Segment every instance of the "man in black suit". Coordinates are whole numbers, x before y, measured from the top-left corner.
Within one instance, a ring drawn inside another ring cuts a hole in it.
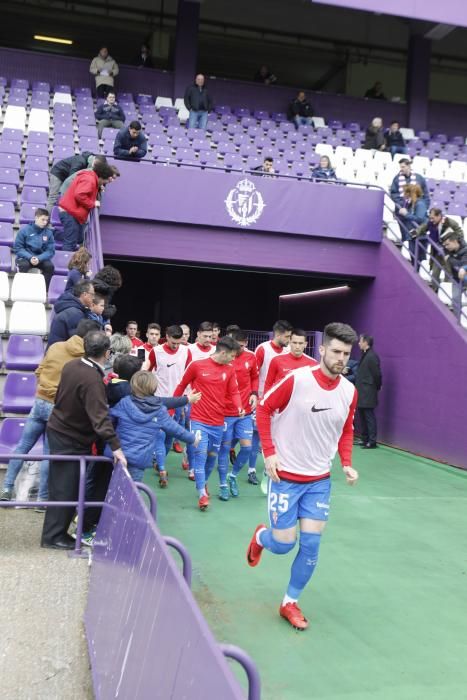
[[[359,346],[362,351],[362,355],[360,361],[356,374],[355,386],[358,392],[358,401],[357,406],[360,419],[362,444],[362,448],[372,449],[377,447],[376,441],[377,427],[375,411],[378,401],[377,395],[382,385],[382,377],[379,357],[373,349],[373,337],[367,334],[361,334],[359,340]]]

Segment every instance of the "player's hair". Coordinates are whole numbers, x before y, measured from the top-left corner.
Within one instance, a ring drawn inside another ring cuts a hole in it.
[[[137,397],[142,398],[149,396],[154,395],[158,385],[155,373],[146,371],[137,371],[131,378],[130,382],[132,394]]]
[[[183,334],[183,330],[180,325],[174,324],[175,325],[168,326],[166,329],[166,336],[178,339],[182,338]]]
[[[235,331],[240,330],[240,326],[239,326],[236,324],[231,324],[226,327],[226,335],[230,335]]]
[[[138,328],[138,324],[137,321],[133,320],[128,320],[126,324],[126,328],[128,328],[129,325],[136,325]]]
[[[141,369],[143,359],[136,356],[133,356],[126,354],[116,356],[113,365],[113,369],[120,379],[130,381],[133,375]]]
[[[370,348],[372,347],[374,342],[374,338],[371,335],[367,334],[360,334],[360,338],[366,342]]]
[[[243,342],[248,340],[248,336],[247,332],[242,330],[238,328],[239,329],[236,329],[231,332],[231,336],[235,341],[239,342],[239,341]]]
[[[353,328],[347,324],[338,322],[334,322],[326,325],[323,332],[323,344],[327,345],[334,339],[338,340],[344,343],[353,345],[357,340],[357,335]]]
[[[160,331],[161,331],[161,327],[160,324],[153,322],[155,323],[152,323],[148,324],[147,328],[147,332],[154,329]]]
[[[212,322],[209,321],[205,321],[201,323],[200,324],[198,328],[198,332],[204,332],[211,331],[213,330],[213,326]]]
[[[50,215],[47,209],[43,208],[37,208],[34,213],[34,217],[36,218],[40,216],[47,216],[49,220],[50,219]]]
[[[273,328],[273,332],[275,333],[279,333],[281,334],[287,332],[292,331],[293,327],[288,321],[284,320],[279,320],[274,323]]]
[[[217,328],[217,329],[221,330],[221,327],[219,323],[215,321],[212,322],[212,327],[213,329]]]
[[[224,336],[218,340],[216,347],[216,353],[223,351],[231,352],[232,351],[238,352],[240,349],[240,345],[233,338],[228,336]]]
[[[304,337],[306,340],[307,336],[306,330],[305,332],[304,330],[297,328],[293,328],[292,332],[292,336],[296,335],[297,336]]]

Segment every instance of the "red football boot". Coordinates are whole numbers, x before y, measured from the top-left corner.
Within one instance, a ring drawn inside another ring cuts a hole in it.
[[[209,497],[206,495],[202,495],[199,499],[198,505],[200,510],[203,512],[208,508],[209,504]]]
[[[173,446],[173,451],[180,454],[183,452],[183,447],[178,442],[174,441]]]
[[[287,620],[295,629],[302,631],[306,629],[309,625],[308,621],[304,616],[301,610],[295,602],[290,602],[283,605],[281,605],[279,610],[280,616]]]
[[[254,567],[259,564],[264,547],[258,544],[256,538],[258,531],[263,529],[267,529],[267,526],[263,524],[259,524],[255,530],[248,547],[247,554],[247,562],[249,566]]]

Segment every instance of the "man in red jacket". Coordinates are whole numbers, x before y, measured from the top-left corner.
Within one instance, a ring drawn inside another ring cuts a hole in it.
[[[113,171],[107,162],[95,161],[92,170],[86,170],[80,171],[59,202],[60,216],[64,229],[63,250],[68,251],[74,251],[84,241],[84,228],[90,212],[94,207],[99,206],[98,195],[101,187],[113,180]]]

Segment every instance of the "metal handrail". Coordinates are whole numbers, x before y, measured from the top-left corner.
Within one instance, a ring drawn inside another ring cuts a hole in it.
[[[192,574],[192,566],[191,557],[188,551],[182,543],[178,540],[170,536],[162,536],[167,546],[174,548],[179,554],[182,560],[183,570],[182,569],[183,576],[189,587],[191,588]]]
[[[251,658],[244,650],[237,646],[228,644],[218,644],[224,656],[236,660],[244,668],[248,681],[248,700],[260,700],[261,694],[261,682],[258,670],[255,664]]]

